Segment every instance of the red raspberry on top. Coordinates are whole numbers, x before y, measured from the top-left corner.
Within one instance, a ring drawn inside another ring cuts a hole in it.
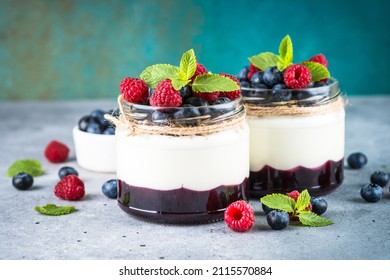
[[[126,101],[133,103],[144,102],[146,102],[148,98],[148,87],[147,85],[142,79],[138,78],[132,78],[128,77],[124,79],[123,79],[121,83],[120,84],[120,91]]]
[[[309,61],[316,62],[321,64],[327,68],[328,68],[328,62],[325,56],[326,55],[320,54],[318,54],[314,56],[309,59]]]
[[[254,73],[259,72],[257,71],[261,71],[262,70],[258,68],[251,63],[250,62],[249,68],[249,72],[247,74],[247,79],[250,81]]]
[[[192,83],[198,75],[207,74],[208,72],[208,71],[203,64],[197,63],[196,68],[196,70],[194,74],[191,78]]]
[[[193,96],[200,97],[204,99],[209,102],[211,102],[215,100],[219,97],[220,93],[221,92],[193,92]]]
[[[296,190],[294,190],[286,194],[288,196],[292,198],[296,203],[300,194],[300,192]],[[290,219],[293,220],[297,220],[300,219],[291,213],[289,213]],[[311,211],[312,209],[312,205],[310,202],[306,209],[307,211]]]
[[[65,144],[55,140],[52,140],[46,147],[44,151],[45,156],[50,162],[55,163],[59,163],[64,162],[67,160],[69,153],[69,149]]]
[[[306,66],[298,64],[293,64],[286,69],[284,73],[284,81],[287,87],[291,88],[292,89],[303,89],[308,87],[311,81],[312,76],[310,71]]]
[[[79,200],[84,196],[85,192],[84,185],[83,181],[78,178],[77,176],[72,174],[73,175],[68,175],[66,176],[57,183],[54,189],[54,194],[58,197],[65,200]]]
[[[233,230],[239,232],[245,232],[251,229],[253,225],[255,220],[253,208],[250,205],[250,204],[243,200],[239,200],[230,204],[226,209],[224,215],[224,219],[228,227]]]
[[[226,97],[230,99],[230,100],[234,100],[238,98],[241,94],[241,90],[239,88],[238,90],[227,92],[220,92],[220,97]],[[232,80],[240,87],[240,83],[238,79],[234,76],[229,74],[221,73],[220,75],[231,79]]]
[[[158,83],[158,84],[154,92],[150,98],[150,105],[160,107],[177,107],[181,106],[182,102],[182,98],[180,92],[175,90],[172,85],[171,81],[169,79],[165,79]]]

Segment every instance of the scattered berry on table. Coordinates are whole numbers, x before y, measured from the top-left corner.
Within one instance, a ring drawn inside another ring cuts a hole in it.
[[[175,90],[172,85],[171,81],[169,79],[165,79],[158,83],[158,84],[153,94],[150,99],[150,105],[160,107],[177,107],[181,105],[182,103],[182,98],[179,91]]]
[[[69,151],[70,151],[68,147],[64,143],[54,140],[53,139],[46,147],[44,151],[45,156],[50,162],[55,163],[59,163],[64,162],[68,159]]]
[[[370,177],[370,182],[374,184],[376,184],[382,187],[385,187],[389,182],[390,177],[388,173],[381,171],[375,171]]]
[[[376,202],[380,200],[383,196],[383,190],[381,186],[374,184],[370,183],[362,187],[361,191],[360,193],[363,199],[369,202]]]
[[[350,168],[355,169],[360,169],[365,165],[366,165],[368,160],[367,159],[366,155],[360,152],[356,152],[351,154],[350,154],[347,159],[347,162]]]
[[[326,212],[328,205],[327,201],[324,198],[320,197],[311,197],[312,212],[316,213],[317,215],[321,215]]]
[[[312,76],[310,71],[306,66],[298,64],[294,64],[290,66],[284,71],[284,81],[287,87],[294,89],[298,89],[307,88],[310,84]]]
[[[138,78],[132,78],[128,77],[124,79],[123,79],[121,83],[120,84],[120,91],[124,99],[129,102],[134,103],[142,102],[146,102],[148,98],[148,90],[149,90],[147,85],[142,79]]]
[[[84,197],[85,193],[84,184],[84,182],[75,175],[72,175],[72,174],[65,177],[59,181],[56,185],[54,189],[54,194],[58,197],[65,200],[79,200]]]
[[[73,175],[79,176],[77,175],[79,175],[77,170],[74,168],[69,166],[65,166],[60,168],[58,174],[60,179],[64,178],[64,177],[72,174]]]
[[[239,200],[232,203],[226,208],[224,216],[224,220],[228,227],[234,231],[241,232],[245,232],[251,229],[253,225],[255,220],[254,213],[253,209],[249,203],[243,200]]]
[[[275,210],[273,210],[269,212],[266,217],[267,222],[272,229],[277,230],[281,230],[287,227],[288,226],[290,221],[288,213],[283,211]]]
[[[17,174],[12,178],[12,183],[15,188],[19,190],[26,190],[30,188],[33,184],[33,178],[29,173],[23,172],[21,172]]]
[[[111,179],[107,181],[102,185],[102,190],[103,194],[109,198],[114,199],[118,198],[117,197],[118,192],[117,187],[118,187],[116,179]]]

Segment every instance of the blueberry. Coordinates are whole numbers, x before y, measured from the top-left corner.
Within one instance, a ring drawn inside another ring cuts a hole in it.
[[[312,95],[309,91],[303,90],[301,91],[294,91],[292,97],[292,99],[297,100],[303,100],[308,98],[312,96]]]
[[[247,81],[242,80],[241,82],[240,80],[240,87],[243,88],[250,88],[251,87],[251,83]]]
[[[360,152],[355,152],[357,153],[353,153],[348,156],[347,161],[350,168],[355,169],[361,169],[366,163],[367,165],[367,158],[364,154]]]
[[[361,191],[360,193],[363,199],[369,202],[376,202],[380,200],[383,196],[383,190],[381,186],[374,184],[370,183],[362,187]]]
[[[220,97],[209,104],[214,105],[221,105],[219,106],[211,107],[210,110],[210,114],[212,117],[216,117],[230,112],[235,110],[235,106],[234,103],[232,103],[230,99],[225,97]]]
[[[246,81],[248,80],[247,75],[250,69],[250,67],[248,66],[246,66],[242,68],[238,74],[237,78],[241,81]]]
[[[163,112],[159,111],[154,111],[151,117],[151,118],[153,122],[162,123],[167,122],[171,117],[172,116],[168,113]]]
[[[104,130],[102,134],[107,135],[115,135],[115,127],[110,126],[108,127]]]
[[[148,88],[148,99],[150,99],[150,98],[153,94],[155,90],[154,88]]]
[[[326,200],[324,198],[320,197],[311,197],[311,201],[310,201],[312,205],[312,212],[316,213],[317,215],[321,215],[326,212],[328,204]]]
[[[272,66],[274,67],[270,67],[264,71],[263,78],[264,83],[270,88],[271,88],[275,85],[283,82],[283,76],[282,72],[279,71],[276,66]]]
[[[58,173],[60,179],[64,178],[65,176],[73,174],[74,175],[78,176],[78,171],[72,167],[66,166],[65,166],[61,168],[60,169]]]
[[[271,211],[276,209],[271,208],[266,205],[262,203],[262,208],[265,214],[267,214],[271,212]]]
[[[182,100],[186,100],[188,98],[192,96],[192,90],[190,86],[189,85],[185,85],[187,86],[182,87],[179,91],[182,98]]]
[[[102,185],[102,190],[103,194],[109,198],[114,199],[116,199],[118,194],[117,180],[115,179],[111,179],[107,181]]]
[[[176,111],[173,115],[174,119],[182,119],[195,118],[200,116],[201,114],[198,108],[194,106],[190,105],[186,105],[182,107],[176,110]],[[193,124],[199,122],[199,119],[194,119],[192,120],[185,120],[183,121],[187,124]]]
[[[89,115],[86,115],[81,118],[80,119],[78,123],[78,126],[81,131],[86,131],[88,125],[92,120],[95,121],[97,121]]]
[[[104,116],[107,112],[101,109],[97,109],[93,110],[90,114],[90,116],[96,118],[100,120],[100,119],[104,119]]]
[[[21,190],[26,190],[30,188],[33,184],[33,177],[28,173],[24,172],[20,172],[13,177],[12,182],[13,186],[18,189]]]
[[[264,72],[262,71],[258,71],[254,73],[251,78],[251,83],[254,84],[263,84],[264,82],[263,78]]]
[[[185,100],[185,104],[189,104],[197,107],[204,106],[208,106],[209,104],[206,100],[200,97],[193,96]]]
[[[370,182],[374,184],[378,185],[382,187],[384,187],[388,184],[390,177],[388,173],[381,171],[376,171],[371,175],[370,180]]]
[[[214,105],[223,104],[231,102],[231,100],[229,98],[225,97],[218,97],[218,98],[210,103],[210,105]]]
[[[276,230],[280,230],[286,228],[289,224],[289,216],[287,212],[276,210],[272,210],[272,211],[268,213],[266,217],[267,221],[267,222],[272,229]]]
[[[86,132],[91,133],[98,134],[102,134],[103,131],[102,126],[100,123],[96,122],[91,122],[87,125]]]
[[[321,87],[327,85],[327,82],[321,81],[317,81],[315,82],[311,85],[308,87]]]
[[[283,83],[279,83],[273,86],[272,92],[270,96],[270,100],[273,101],[277,102],[284,101],[290,101],[292,97],[292,93],[290,90],[286,89],[286,85]]]
[[[112,109],[108,110],[108,111],[107,113],[112,116],[115,117],[119,117],[120,113],[120,109],[118,108],[114,108],[116,109]]]

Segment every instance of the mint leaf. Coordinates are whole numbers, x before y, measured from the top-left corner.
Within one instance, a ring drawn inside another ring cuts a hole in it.
[[[187,80],[191,78],[194,74],[196,70],[197,61],[196,60],[195,54],[193,49],[188,50],[190,51],[185,52],[182,56],[180,63],[180,73],[183,73],[183,80]]]
[[[269,207],[273,209],[281,210],[287,212],[294,212],[295,207],[295,203],[294,199],[291,198],[286,195],[277,193],[273,193],[275,194],[270,194],[265,196],[260,199],[261,203],[262,203]]]
[[[180,78],[173,78],[172,80],[171,78],[172,87],[173,85],[174,89],[178,91],[179,90],[190,82],[190,80],[183,80]]]
[[[312,76],[312,82],[321,81],[319,80],[325,79],[330,77],[330,74],[327,68],[321,64],[316,62],[309,61],[306,61],[301,63],[301,65],[303,65],[307,67],[310,71]]]
[[[325,226],[333,224],[333,221],[330,220],[320,216],[310,211],[302,211],[304,212],[300,212],[298,216],[299,217],[299,221],[304,225],[316,227]]]
[[[249,61],[255,66],[263,71],[264,71],[268,68],[274,66],[276,66],[278,61],[278,55],[275,54],[271,52],[264,52],[255,56],[249,57]]]
[[[171,65],[167,64],[156,64],[146,68],[140,75],[140,78],[145,81],[148,86],[152,88],[155,88],[157,84],[161,81],[165,79],[169,79],[176,78],[178,74],[179,70],[180,69],[176,66]]]
[[[42,175],[45,172],[42,168],[41,164],[38,160],[30,159],[23,159],[15,162],[11,165],[7,171],[7,175],[8,177],[12,177],[21,172],[25,172],[30,174],[30,175],[34,177]]]
[[[58,206],[54,204],[48,204],[45,206],[37,206],[33,209],[36,211],[42,214],[47,215],[56,216],[69,214],[75,211],[75,207],[73,206]]]
[[[199,75],[197,76],[192,84],[192,90],[195,92],[212,92],[221,91],[226,92],[230,91],[239,90],[240,88],[238,84],[231,79],[217,74],[202,74],[204,75]]]
[[[310,202],[310,198],[311,198],[309,193],[307,190],[303,190],[298,197],[295,207],[296,211],[301,212],[301,211],[305,211],[305,209],[309,206]]]
[[[279,52],[280,60],[278,67],[278,68],[280,71],[286,68],[293,63],[293,45],[291,39],[289,35],[286,35],[282,40],[279,46]],[[279,69],[279,65],[283,68]]]

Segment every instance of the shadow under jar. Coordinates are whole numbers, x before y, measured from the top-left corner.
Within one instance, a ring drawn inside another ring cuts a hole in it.
[[[245,109],[241,98],[237,100],[224,104],[196,107],[177,107],[173,108],[157,107],[129,103],[120,98],[119,102],[122,112],[116,124],[116,146],[118,193],[118,200],[120,208],[130,214],[153,222],[168,223],[184,223],[191,224],[218,221],[223,219],[225,208],[235,200],[249,200],[249,130],[245,117]]]
[[[294,190],[300,191],[307,189],[311,195],[323,195],[332,191],[343,183],[343,168],[345,133],[345,117],[344,102],[337,79],[328,79],[328,85],[304,89],[287,89],[276,91],[271,89],[249,88],[242,88],[242,93],[247,113],[247,118],[250,130],[250,198],[258,198],[271,193],[285,193]]]

